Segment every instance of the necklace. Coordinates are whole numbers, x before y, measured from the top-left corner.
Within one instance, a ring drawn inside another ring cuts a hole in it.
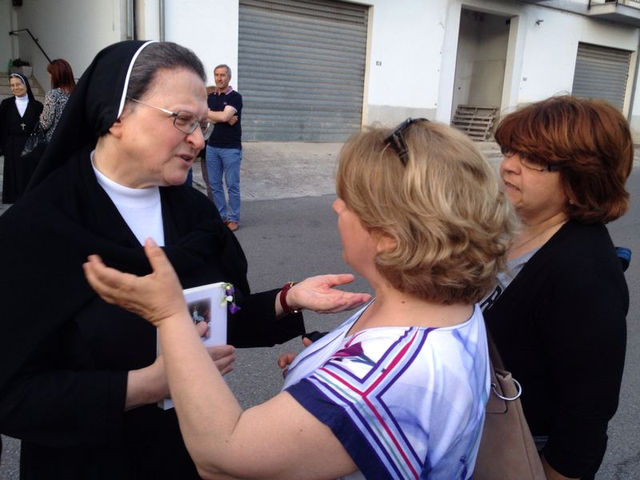
[[[540,231],[529,237],[525,240],[519,242],[513,245],[510,252],[518,252],[522,250],[525,245],[531,244],[535,240],[540,239],[544,236],[544,241],[540,242],[538,241],[535,246],[526,251],[532,250],[538,246],[543,245],[554,233],[558,231],[563,224],[567,222],[566,218],[561,221],[545,227]]]

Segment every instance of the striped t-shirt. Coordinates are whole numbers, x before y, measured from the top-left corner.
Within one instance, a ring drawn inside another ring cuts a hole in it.
[[[443,479],[450,480],[471,478],[479,444],[489,390],[489,375],[486,336],[482,314],[477,304],[469,321],[452,327],[431,328],[419,327],[381,327],[366,329],[347,337],[346,333],[363,312],[364,307],[339,327],[304,350],[290,366],[284,387],[302,406],[331,429],[360,470],[344,478],[349,480],[364,479]]]

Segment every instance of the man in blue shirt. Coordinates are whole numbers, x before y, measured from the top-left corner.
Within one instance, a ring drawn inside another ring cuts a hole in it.
[[[231,231],[237,230],[239,226],[240,212],[240,166],[242,158],[241,133],[241,122],[242,96],[229,85],[231,78],[231,70],[225,63],[214,68],[215,91],[208,95],[208,120],[215,124],[213,132],[207,143],[206,152],[206,162],[208,177],[213,195],[214,202],[223,220]],[[228,203],[223,186],[223,175],[228,195]]]

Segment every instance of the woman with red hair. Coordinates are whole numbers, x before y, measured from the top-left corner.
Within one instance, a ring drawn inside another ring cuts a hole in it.
[[[621,266],[605,224],[623,215],[627,211],[629,195],[624,186],[633,165],[633,144],[628,123],[619,111],[603,101],[560,96],[535,103],[506,116],[498,127],[494,136],[504,155],[500,170],[504,190],[521,221],[521,228],[510,247],[507,271],[498,275],[497,287],[483,302],[485,320],[506,366],[524,387],[521,399],[525,415],[541,455],[548,479],[593,479],[602,461],[607,442],[607,424],[616,412],[625,356],[627,311],[629,303],[628,289]]]
[[[75,87],[75,82],[72,69],[69,63],[63,59],[55,59],[47,66],[47,70],[50,75],[52,89],[45,95],[44,107],[40,117],[40,124],[42,128],[46,133],[47,141],[51,140],[54,131],[58,123],[68,99]]]

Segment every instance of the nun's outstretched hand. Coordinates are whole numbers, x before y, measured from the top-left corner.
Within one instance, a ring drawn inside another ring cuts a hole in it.
[[[356,293],[340,290],[334,287],[348,284],[354,280],[354,275],[350,274],[326,274],[309,277],[302,281],[293,285],[289,290],[286,297],[287,304],[293,309],[306,309],[314,311],[318,313],[334,313],[352,309],[363,304],[371,299],[371,295],[367,293]]]
[[[83,266],[87,280],[92,287],[106,302],[118,305],[144,318],[157,327],[164,321],[171,317],[184,315],[187,309],[179,280],[173,268],[162,250],[152,239],[148,238],[145,242],[144,249],[152,268],[152,273],[142,277],[127,273],[121,272],[113,268],[107,267],[98,255],[91,255]]]

